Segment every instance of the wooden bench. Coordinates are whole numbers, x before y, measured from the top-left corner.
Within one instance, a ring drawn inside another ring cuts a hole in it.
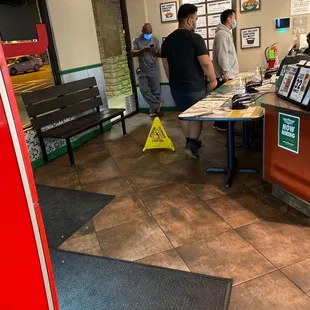
[[[32,125],[38,135],[40,144],[42,151],[44,162],[48,162],[48,158],[44,142],[44,138],[48,138],[65,139],[71,166],[75,165],[72,147],[70,140],[73,137],[98,125],[102,134],[103,132],[103,127],[102,123],[118,116],[121,116],[122,127],[124,136],[126,135],[126,131],[124,113],[125,109],[111,109],[107,108],[100,111],[100,107],[103,105],[96,82],[95,77],[84,79],[28,93],[22,95],[23,100]],[[45,130],[45,126],[54,125],[55,127]],[[69,121],[63,122],[65,120]]]

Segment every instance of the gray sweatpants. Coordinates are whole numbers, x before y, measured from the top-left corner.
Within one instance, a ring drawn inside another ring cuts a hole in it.
[[[155,113],[158,109],[161,101],[160,100],[161,92],[160,85],[160,81],[159,74],[144,74],[139,76],[139,84],[141,93],[143,97],[147,103],[150,107],[150,112],[151,112]]]

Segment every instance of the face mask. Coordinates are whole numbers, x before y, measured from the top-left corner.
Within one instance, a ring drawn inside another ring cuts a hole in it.
[[[237,21],[236,19],[232,25],[232,29],[236,29],[237,25]]]
[[[152,38],[152,34],[144,34],[144,39],[149,40]]]

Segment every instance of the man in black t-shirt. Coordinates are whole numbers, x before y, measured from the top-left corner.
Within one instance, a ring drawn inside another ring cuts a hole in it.
[[[178,14],[179,28],[169,35],[165,40],[162,46],[162,53],[163,63],[167,77],[170,83],[171,93],[176,105],[180,111],[184,111],[188,109],[206,96],[205,76],[209,79],[212,90],[217,86],[217,82],[212,62],[210,58],[204,41],[202,37],[194,32],[198,17],[197,12],[198,10],[196,6],[191,4],[184,4],[179,9]],[[201,141],[198,140],[202,129],[202,122],[196,121],[182,121],[182,129],[186,139],[186,149],[188,154],[192,157],[199,158],[198,150],[201,146]]]

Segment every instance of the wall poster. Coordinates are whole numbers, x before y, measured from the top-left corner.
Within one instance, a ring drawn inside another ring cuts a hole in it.
[[[308,14],[310,13],[310,0],[291,0],[291,15],[295,15]]]
[[[207,10],[208,14],[212,14],[221,13],[224,11],[228,9],[231,9],[232,5],[231,0],[227,0],[223,1],[219,1],[207,3]]]
[[[259,27],[254,27],[252,28],[241,29],[240,31],[241,33],[241,48],[244,49],[255,48],[259,48],[261,45],[261,28]]]
[[[198,9],[198,13],[197,11],[198,16],[206,15],[206,4],[204,3],[202,4],[198,4],[196,5]]]
[[[177,2],[176,1],[174,2],[161,3],[160,5],[161,21],[162,23],[169,22],[173,22],[177,21]]]
[[[247,12],[259,10],[261,9],[261,0],[239,0],[240,2],[240,9],[241,13],[243,12]]]

